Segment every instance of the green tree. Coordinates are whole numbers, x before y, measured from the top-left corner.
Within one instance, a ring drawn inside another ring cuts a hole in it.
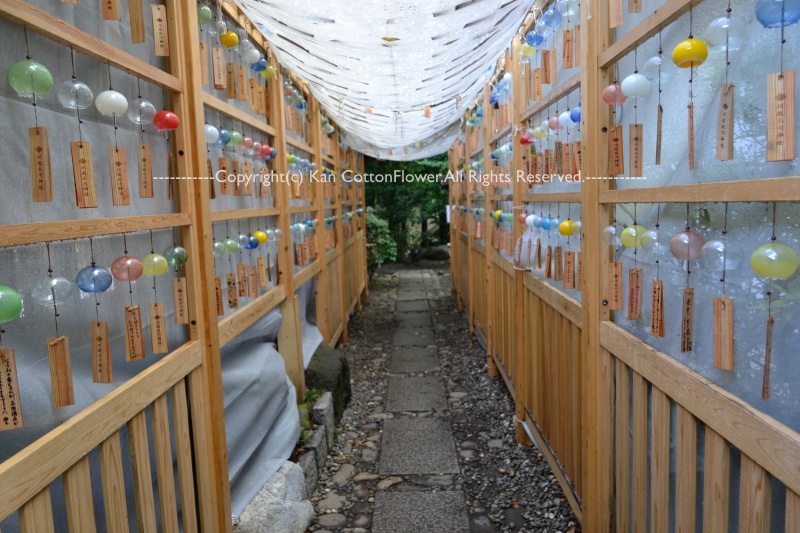
[[[440,181],[428,180],[412,180],[407,182],[387,183],[368,183],[366,187],[367,204],[373,207],[378,215],[387,221],[392,237],[396,243],[398,258],[405,258],[411,249],[420,245],[424,246],[445,243],[449,241],[449,232],[446,222],[446,207],[448,200],[448,188],[443,180],[448,171],[447,153],[435,157],[411,161],[388,161],[366,158],[365,169],[368,174],[394,175],[398,170],[408,176],[418,176],[435,175],[440,177]],[[428,226],[431,219],[438,224],[438,234],[434,236],[429,235]]]

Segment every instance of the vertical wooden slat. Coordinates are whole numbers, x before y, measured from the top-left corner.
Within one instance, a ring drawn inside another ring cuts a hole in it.
[[[564,403],[563,423],[564,433],[564,449],[560,455],[562,463],[565,467],[571,479],[574,479],[574,468],[573,455],[574,437],[572,421],[573,414],[572,391],[572,379],[573,373],[572,362],[573,350],[572,323],[565,317],[563,323],[564,352],[562,357],[563,363],[562,383]]]
[[[87,457],[83,457],[65,472],[62,477],[66,507],[68,528],[70,532],[94,533],[96,529],[89,462]]]
[[[739,505],[739,531],[751,533],[768,533],[770,529],[771,475],[746,455],[742,454],[740,470]]]
[[[173,420],[175,444],[178,451],[177,455],[178,477],[181,500],[181,522],[185,533],[196,533],[198,529],[197,522],[193,467],[191,454],[183,452],[191,449],[191,438],[189,430],[189,415],[187,407],[187,401],[185,384],[182,379],[172,387]]]
[[[703,533],[728,533],[730,470],[730,449],[728,444],[720,435],[710,428],[706,426],[704,444],[704,482],[703,505]]]
[[[55,531],[52,510],[50,491],[49,487],[40,492],[19,509],[19,519],[20,529],[22,533],[46,533]]]
[[[792,490],[788,489],[786,491],[785,522],[785,533],[792,533],[800,531],[800,496]]]
[[[575,411],[573,423],[576,429],[575,446],[574,445],[576,471],[575,482],[579,495],[583,495],[583,439],[584,435],[583,418],[584,402],[583,404],[584,392],[584,379],[583,366],[581,354],[582,340],[582,330],[576,326],[574,327],[575,365],[576,370],[573,377],[573,381],[575,390]]]
[[[632,472],[630,466],[630,388],[628,366],[616,358],[615,384],[616,388],[615,401],[615,519],[616,533],[628,533],[630,529],[630,482]]]
[[[146,416],[143,410],[136,415],[128,422],[129,440],[134,487],[134,496],[137,516],[138,532],[143,533],[156,530],[155,508],[146,422]]]
[[[696,481],[697,465],[697,425],[694,416],[686,409],[678,404],[676,420],[676,475],[675,506],[675,533],[693,533],[696,527],[697,485]]]
[[[154,442],[155,446],[155,455],[161,519],[161,531],[169,533],[179,533],[178,521],[177,500],[175,491],[173,465],[173,454],[171,445],[168,407],[166,395],[162,395],[152,404]]]
[[[634,371],[633,376],[633,393],[632,397],[633,421],[633,447],[632,484],[633,488],[632,497],[632,532],[647,531],[647,494],[648,428],[648,397],[647,384],[642,376]]]
[[[670,457],[670,403],[668,397],[657,387],[651,386],[652,414],[651,443],[651,468],[650,472],[651,486],[650,516],[651,522],[650,529],[651,533],[667,533],[668,529],[669,505]]]
[[[99,453],[103,496],[105,512],[105,522],[106,530],[110,533],[124,533],[129,531],[124,479],[122,465],[121,446],[119,433],[115,432],[99,445]]]

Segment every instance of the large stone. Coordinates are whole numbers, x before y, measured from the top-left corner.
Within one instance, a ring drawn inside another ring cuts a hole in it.
[[[397,301],[396,311],[399,313],[412,312],[429,311],[428,301],[424,300],[408,300],[404,301]]]
[[[407,377],[391,376],[389,380],[386,409],[390,411],[413,411],[446,410],[448,406],[441,376],[421,376]]]
[[[354,465],[347,463],[341,465],[340,469],[336,472],[332,479],[333,483],[339,485],[343,485],[347,483],[354,470]]]
[[[303,474],[305,478],[305,482],[308,494],[312,494],[318,483],[319,475],[318,466],[315,453],[310,452],[301,456],[298,460],[298,464],[302,470]]]
[[[468,517],[463,492],[458,491],[446,492],[380,492],[375,497],[375,513],[373,519],[373,533],[469,533]]]
[[[329,449],[333,447],[334,441],[334,429],[336,422],[333,407],[333,398],[330,392],[326,390],[317,400],[313,406],[311,416],[314,422],[320,427],[325,426],[325,432],[327,440],[327,444]]]
[[[349,363],[345,354],[338,350],[322,345],[315,352],[305,372],[305,379],[306,387],[310,389],[320,389],[331,392],[333,397],[333,407],[336,424],[340,421],[343,412],[351,397],[351,388]]]
[[[395,348],[392,353],[391,358],[391,373],[401,373],[422,372],[437,369],[440,365],[436,347],[432,346],[428,347],[413,347]]]
[[[314,508],[310,501],[306,499],[306,487],[303,473],[299,465],[287,461],[261,490],[256,495],[240,516],[236,531],[244,533],[269,533],[278,531],[289,533],[304,533],[314,520],[315,515]]]
[[[384,432],[382,441],[379,473],[384,476],[390,475],[459,473],[459,466],[450,424],[445,418],[416,418],[414,419],[390,419],[384,421]]]
[[[429,327],[410,327],[396,330],[393,339],[393,346],[397,347],[412,346],[427,346],[435,344],[433,330]]]
[[[324,467],[327,457],[327,440],[324,426],[321,426],[313,432],[304,447],[309,450],[309,453],[313,453],[316,457],[318,468],[320,470]]]

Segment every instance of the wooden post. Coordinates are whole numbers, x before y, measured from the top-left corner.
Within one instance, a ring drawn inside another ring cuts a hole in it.
[[[593,267],[584,269],[582,293],[582,351],[580,359],[582,374],[586,379],[582,421],[585,437],[583,441],[583,530],[599,533],[612,532],[612,492],[613,442],[612,427],[613,402],[611,356],[601,348],[599,336],[600,322],[610,319],[607,272],[611,257],[609,247],[595,234],[587,238],[587,231],[594,232],[610,223],[610,206],[599,204],[599,191],[611,188],[608,180],[591,179],[582,181],[582,263]],[[602,103],[598,96],[610,82],[613,72],[599,68],[598,55],[608,47],[612,39],[608,10],[594,9],[590,20],[588,2],[581,5],[581,63],[584,67],[581,73],[583,177],[597,177],[606,175],[606,131],[612,120],[610,107]]]
[[[329,345],[332,334],[329,322],[328,278],[325,243],[324,235],[326,226],[324,222],[325,212],[323,193],[323,184],[318,178],[316,182],[312,173],[312,185],[314,192],[314,209],[315,217],[320,223],[315,233],[316,247],[318,252],[316,260],[320,265],[320,270],[315,279],[315,293],[317,326],[322,334],[324,343]],[[320,123],[320,114],[319,103],[309,94],[309,124],[311,128],[311,145],[314,150],[312,160],[316,165],[315,170],[319,173],[324,165],[322,158],[322,133]]]
[[[467,277],[469,311],[469,320],[470,334],[474,336],[475,331],[474,322],[475,312],[474,310],[475,302],[474,293],[475,295],[474,284],[477,278],[474,274],[474,261],[473,252],[474,237],[472,229],[472,224],[468,221],[472,215],[472,202],[471,183],[468,176],[465,193],[466,197],[467,211],[466,215],[467,223],[467,258],[468,268]],[[475,136],[466,134],[465,139],[466,143],[465,150],[465,162],[471,158],[475,148],[470,141]]]
[[[342,180],[341,173],[343,169],[342,167],[341,154],[339,142],[339,130],[337,128],[334,134],[334,144],[336,151],[334,156],[335,160],[336,188],[335,208],[338,218],[336,226],[337,238],[337,244],[339,267],[340,276],[338,281],[341,298],[342,334],[340,338],[341,342],[347,342],[348,338],[348,324],[349,320],[348,311],[348,303],[346,299],[345,276],[347,275],[345,271],[344,252],[343,218],[342,195]]]
[[[492,259],[495,252],[491,243],[491,231],[492,219],[489,215],[492,205],[490,198],[496,188],[491,184],[484,188],[484,206],[485,210],[484,225],[484,233],[486,241],[485,254],[486,271],[481,276],[487,288],[486,292],[487,296],[486,303],[487,308],[485,329],[487,356],[487,371],[490,376],[498,376],[498,370],[493,358],[493,308],[494,304],[493,275],[493,263]],[[488,83],[484,86],[483,100],[484,118],[482,122],[481,133],[483,137],[483,152],[485,165],[489,165],[492,160],[490,156],[491,151],[490,140],[493,135],[492,121],[489,117],[494,115],[489,99],[489,94],[492,86]]]

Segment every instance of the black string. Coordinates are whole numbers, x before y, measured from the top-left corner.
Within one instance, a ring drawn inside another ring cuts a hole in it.
[[[58,314],[57,300],[54,287],[52,283],[50,283],[50,287],[51,293],[53,299],[54,313],[54,317],[55,329],[56,337],[60,337],[59,333],[58,322],[59,312]],[[51,258],[50,248],[50,244],[48,241],[46,244],[46,248],[48,264],[48,277],[51,281],[53,278],[53,272]]]
[[[687,255],[686,264],[687,272],[687,276],[686,285],[688,289],[690,285],[691,265],[689,257],[690,257],[691,244],[690,241],[691,237],[688,232],[690,231],[689,212],[690,206],[688,202],[686,205],[686,228],[687,236],[686,234]]]
[[[726,285],[727,256],[726,236],[728,232],[727,228],[728,216],[728,204],[727,201],[724,205],[724,220],[722,233],[723,251],[723,264],[722,275],[720,281],[722,284],[722,292],[723,296],[725,295]]]
[[[130,303],[132,307],[134,305],[133,298],[132,282],[130,278],[130,266],[126,264],[126,268],[128,273],[129,291]],[[127,244],[127,240],[126,233],[123,233],[124,256],[128,256]]]
[[[661,254],[661,248],[663,243],[658,242],[661,236],[659,231],[660,225],[660,203],[657,206],[657,218],[655,226],[656,230],[656,238],[657,240],[656,244],[657,248],[656,259],[655,261],[657,270],[656,279],[660,279],[660,262],[659,257]]]
[[[634,216],[633,223],[634,229],[636,232],[634,235],[634,239],[641,242],[641,235],[638,235],[638,229],[635,227],[638,225],[637,220],[637,205],[635,202],[633,206],[634,212]],[[637,268],[637,256],[638,246],[635,245],[633,248],[634,264],[634,268]]]
[[[729,68],[730,64],[729,55],[729,33],[732,9],[731,4],[731,0],[729,0],[728,5],[726,11],[728,21],[728,25],[726,28],[726,34],[725,57],[726,64],[725,69],[725,80],[726,86],[729,82]],[[723,292],[724,295],[724,289]]]
[[[31,56],[30,51],[28,37],[27,27],[23,27],[26,50],[26,59],[31,61]],[[36,95],[35,89],[32,94],[33,99],[32,104],[34,111],[35,125],[38,129],[38,115]]]
[[[98,300],[96,289],[93,293],[95,302],[96,321],[97,321],[98,326],[100,322],[99,319],[99,308],[100,304]],[[91,260],[91,265],[93,269],[97,265],[94,257],[93,244],[93,238],[89,237],[90,248]]]

